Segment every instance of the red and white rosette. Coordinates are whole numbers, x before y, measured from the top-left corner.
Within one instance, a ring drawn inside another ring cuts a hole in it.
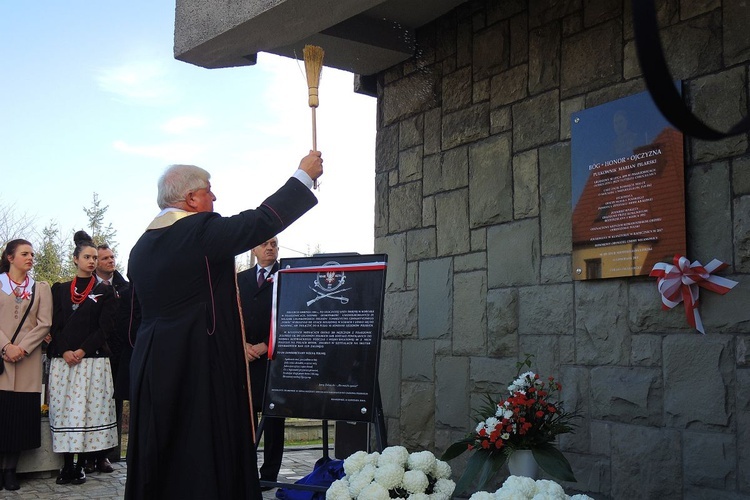
[[[725,269],[729,265],[714,258],[708,265],[702,266],[697,260],[692,263],[685,257],[680,255],[674,255],[673,264],[661,263],[656,263],[650,273],[650,276],[658,278],[657,286],[662,299],[662,310],[672,309],[683,301],[688,323],[702,333],[705,333],[698,309],[699,287],[705,288],[716,293],[724,295],[739,283],[729,279],[712,275],[712,273]]]

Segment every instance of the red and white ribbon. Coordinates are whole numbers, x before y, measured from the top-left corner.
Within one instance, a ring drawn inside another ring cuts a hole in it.
[[[699,287],[705,288],[716,293],[723,295],[730,291],[738,282],[729,279],[712,275],[712,273],[725,269],[729,265],[714,258],[708,265],[702,266],[697,260],[692,263],[684,256],[674,255],[673,264],[661,263],[655,264],[649,275],[658,278],[657,286],[662,299],[662,309],[672,309],[683,301],[688,323],[702,333],[705,333],[698,309]]]
[[[276,311],[277,307],[278,271],[272,275],[271,279],[273,283],[272,297],[271,318],[269,336],[269,342],[267,348],[267,356],[269,360],[273,360],[275,356],[276,346]]]

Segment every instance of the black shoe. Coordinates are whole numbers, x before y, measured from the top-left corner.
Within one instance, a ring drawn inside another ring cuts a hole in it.
[[[78,485],[82,484],[86,482],[86,475],[81,464],[77,464],[73,473],[73,476],[70,482],[72,484]]]
[[[10,491],[14,491],[20,488],[16,475],[16,469],[6,469],[3,474],[4,487]]]
[[[69,484],[73,478],[75,472],[74,468],[70,467],[63,467],[59,472],[56,480],[56,484]]]
[[[276,486],[261,486],[260,488],[261,492],[263,492],[271,490],[276,488]],[[265,482],[269,482],[274,483],[278,480],[275,477],[274,479],[268,478],[262,478],[261,476],[260,481]]]
[[[83,466],[82,464],[83,471],[87,474],[92,474],[96,469],[96,461],[87,459],[83,461]]]
[[[112,449],[106,454],[106,458],[112,463],[116,463],[121,461],[121,455],[120,457],[121,450],[119,446]]]
[[[96,468],[99,472],[106,473],[112,473],[114,470],[108,458],[103,457],[96,460]]]

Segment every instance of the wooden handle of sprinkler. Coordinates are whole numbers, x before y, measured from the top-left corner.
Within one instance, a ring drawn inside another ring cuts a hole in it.
[[[311,107],[312,115],[312,138],[313,150],[317,152],[317,144],[316,121],[316,107]],[[313,190],[318,188],[317,178],[313,182]]]

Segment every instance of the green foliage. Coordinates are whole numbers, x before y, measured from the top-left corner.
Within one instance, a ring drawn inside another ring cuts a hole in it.
[[[72,277],[75,271],[69,256],[72,252],[70,244],[65,242],[61,237],[56,223],[50,222],[51,223],[42,230],[42,235],[41,242],[35,245],[36,256],[33,273],[36,280],[49,282],[51,284],[57,282],[66,281]]]
[[[577,482],[569,462],[561,452],[550,443],[546,443],[532,449],[532,453],[538,465],[551,476],[564,481]]]
[[[503,466],[507,460],[508,456],[505,451],[497,450],[490,451],[486,450],[476,450],[467,463],[466,468],[456,485],[455,493],[468,492],[476,480],[477,484],[473,489],[480,490],[484,489],[487,484]]]
[[[0,251],[8,240],[22,238],[32,241],[36,255],[33,275],[36,280],[52,283],[66,281],[72,278],[75,273],[75,267],[72,260],[73,246],[72,237],[73,231],[61,231],[57,222],[53,220],[39,232],[35,227],[35,219],[25,214],[18,214],[14,212],[13,207],[0,204]],[[106,243],[116,252],[117,243],[115,239],[117,233],[110,224],[105,224],[105,215],[109,207],[102,203],[97,193],[93,193],[91,208],[82,208],[88,219],[89,232],[96,245]],[[118,270],[122,270],[118,263]]]
[[[106,244],[116,253],[117,244],[115,240],[117,232],[113,227],[111,223],[104,225],[104,218],[109,206],[101,206],[101,201],[97,193],[93,192],[92,203],[90,208],[83,207],[84,212],[88,218],[88,224],[90,235],[94,241],[95,245]]]

